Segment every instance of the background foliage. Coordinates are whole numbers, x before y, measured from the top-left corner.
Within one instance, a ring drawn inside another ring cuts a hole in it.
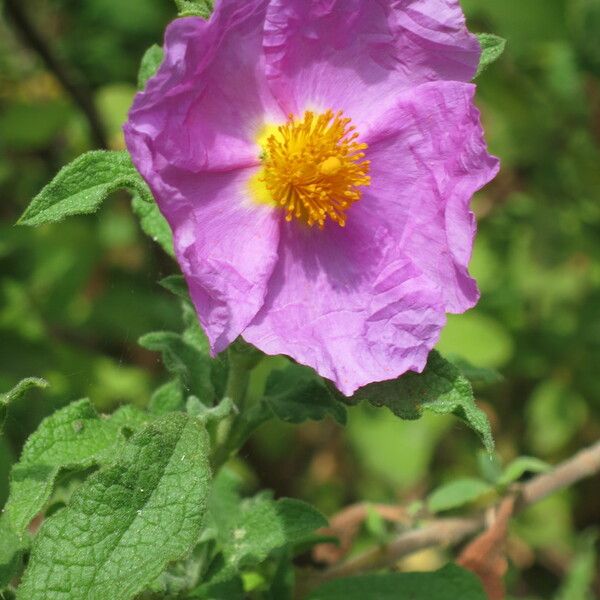
[[[462,0],[472,30],[493,32],[509,40],[504,56],[480,77],[478,99],[492,152],[502,159],[501,175],[474,201],[480,227],[472,267],[483,294],[479,306],[464,316],[452,317],[439,345],[440,350],[503,375],[476,386],[477,398],[491,420],[499,458],[505,465],[521,455],[532,455],[553,464],[600,437],[600,170],[600,3],[596,0]],[[127,402],[142,407],[166,377],[153,340],[137,340],[151,331],[181,331],[183,324],[178,300],[156,282],[178,271],[173,260],[141,232],[126,192],[111,198],[96,215],[32,229],[13,226],[29,202],[63,165],[94,145],[84,117],[34,52],[17,37],[8,19],[0,21],[0,391],[10,390],[23,377],[36,375],[50,382],[46,390],[34,390],[11,406],[0,443],[0,505],[7,499],[8,469],[19,457],[24,441],[44,417],[75,398],[90,397],[99,411],[108,412]],[[299,426],[270,420],[242,450],[236,469],[246,489],[270,488],[278,496],[302,498],[329,515],[358,500],[406,504],[459,477],[480,482],[458,496],[477,502],[485,491],[480,480],[492,479],[497,465],[482,457],[478,438],[455,419],[428,413],[418,422],[402,422],[391,413],[362,404],[349,410],[346,430],[336,422],[336,415]],[[160,43],[164,25],[177,14],[171,0],[29,0],[26,9],[53,49],[92,93],[113,150],[124,148],[120,128],[136,89],[138,64],[148,45]],[[511,526],[509,591],[513,598],[591,598],[600,595],[600,582],[594,579],[594,527],[600,520],[596,478],[555,496],[524,512]],[[430,570],[442,566],[447,558],[443,550],[431,550],[405,560],[406,570]],[[358,546],[388,532],[375,518],[362,527]],[[452,510],[452,493],[429,497],[435,510]],[[272,366],[270,362],[255,375],[255,390]]]

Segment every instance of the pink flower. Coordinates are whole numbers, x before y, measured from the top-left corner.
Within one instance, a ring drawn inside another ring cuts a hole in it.
[[[473,98],[476,87],[470,83],[481,55],[477,39],[467,31],[458,0],[220,0],[209,22],[194,17],[178,19],[166,31],[164,64],[134,101],[125,129],[127,144],[135,164],[151,188],[172,229],[176,253],[213,352],[218,354],[239,336],[269,354],[286,354],[332,380],[345,395],[368,383],[394,378],[409,370],[421,371],[444,326],[447,312],[461,313],[478,302],[478,287],[467,271],[476,225],[469,207],[472,194],[495,176],[499,164],[487,152]]]

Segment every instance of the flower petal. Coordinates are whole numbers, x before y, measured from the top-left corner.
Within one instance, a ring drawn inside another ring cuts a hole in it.
[[[343,110],[360,128],[376,114],[386,109],[401,89],[434,80],[470,81],[475,74],[481,50],[476,37],[468,32],[458,0],[271,0],[266,14],[264,47],[267,59],[267,73],[273,90],[287,112],[298,114],[309,108]]]
[[[455,82],[433,82],[403,92],[393,107],[362,138],[369,144],[368,157],[371,162],[371,186],[366,189],[361,200],[348,218],[362,218],[362,211],[368,211],[395,225],[391,233],[407,256],[441,289],[447,312],[463,312],[475,304],[479,296],[475,281],[467,273],[476,227],[474,217],[469,207],[473,194],[495,176],[499,167],[498,160],[488,154],[479,119],[479,113],[472,102],[476,86]]]
[[[200,322],[208,337],[213,353],[220,352],[236,339],[262,306],[268,281],[276,263],[279,238],[280,215],[269,206],[250,204],[247,199],[248,180],[256,171],[255,167],[222,173],[193,174],[172,170],[164,171],[166,185],[172,185],[172,194],[162,206],[173,230],[176,256],[187,281]]]
[[[223,170],[257,164],[260,151],[256,143],[257,136],[266,119],[282,118],[281,111],[266,82],[264,57],[262,49],[262,33],[267,0],[248,0],[242,3],[235,0],[220,0],[210,21],[197,17],[179,18],[170,24],[165,35],[165,58],[156,75],[149,81],[145,90],[136,96],[125,130],[127,143],[137,167],[150,183],[161,164],[167,163],[192,171]]]
[[[428,353],[437,340],[445,319],[440,293],[397,247],[380,221],[366,215],[365,219],[354,219],[344,230],[335,224],[326,225],[324,230],[310,229],[296,222],[283,225],[279,261],[272,276],[264,306],[242,335],[249,342],[268,354],[286,354],[303,364],[313,367],[321,375],[332,380],[343,393],[350,395],[359,387],[372,382],[394,378],[409,370],[423,370]]]

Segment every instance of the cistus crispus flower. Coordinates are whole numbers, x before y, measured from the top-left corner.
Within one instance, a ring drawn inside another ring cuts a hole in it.
[[[240,336],[266,353],[287,355],[314,369],[348,395],[365,384],[397,377],[408,370],[421,371],[449,313],[462,312],[476,304],[479,290],[467,271],[476,225],[469,207],[472,194],[495,176],[499,163],[487,153],[471,82],[481,53],[477,38],[468,32],[458,0],[219,0],[210,21],[194,17],[176,19],[166,30],[164,63],[134,101],[125,130],[128,149],[173,231],[175,250],[200,320],[215,354]]]

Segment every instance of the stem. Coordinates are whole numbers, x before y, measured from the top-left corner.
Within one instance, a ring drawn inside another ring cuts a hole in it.
[[[216,472],[228,459],[231,453],[231,439],[239,416],[243,411],[245,404],[250,373],[254,365],[249,362],[233,348],[229,349],[229,368],[224,397],[231,399],[237,410],[237,414],[232,415],[220,422],[216,432],[215,441],[215,449],[212,462],[213,471]]]
[[[229,372],[225,392],[225,396],[231,399],[240,412],[241,412],[245,403],[250,374],[250,370],[247,363],[232,349],[229,353]]]
[[[22,0],[5,0],[6,11],[11,18],[18,32],[24,41],[36,52],[73,100],[79,107],[87,119],[94,142],[99,148],[108,148],[107,138],[102,121],[95,107],[92,96],[87,89],[70,70],[56,55],[51,47],[37,30],[24,9]]]
[[[485,527],[486,521],[483,513],[472,517],[435,519],[422,528],[409,531],[401,534],[389,544],[368,550],[346,561],[319,572],[307,573],[302,591],[311,590],[326,581],[390,567],[397,563],[399,559],[423,549],[442,545],[447,546],[457,544]],[[515,514],[555,492],[565,488],[585,478],[593,476],[600,472],[600,441],[599,441],[555,467],[552,471],[539,475],[510,491],[508,495],[516,496]]]

